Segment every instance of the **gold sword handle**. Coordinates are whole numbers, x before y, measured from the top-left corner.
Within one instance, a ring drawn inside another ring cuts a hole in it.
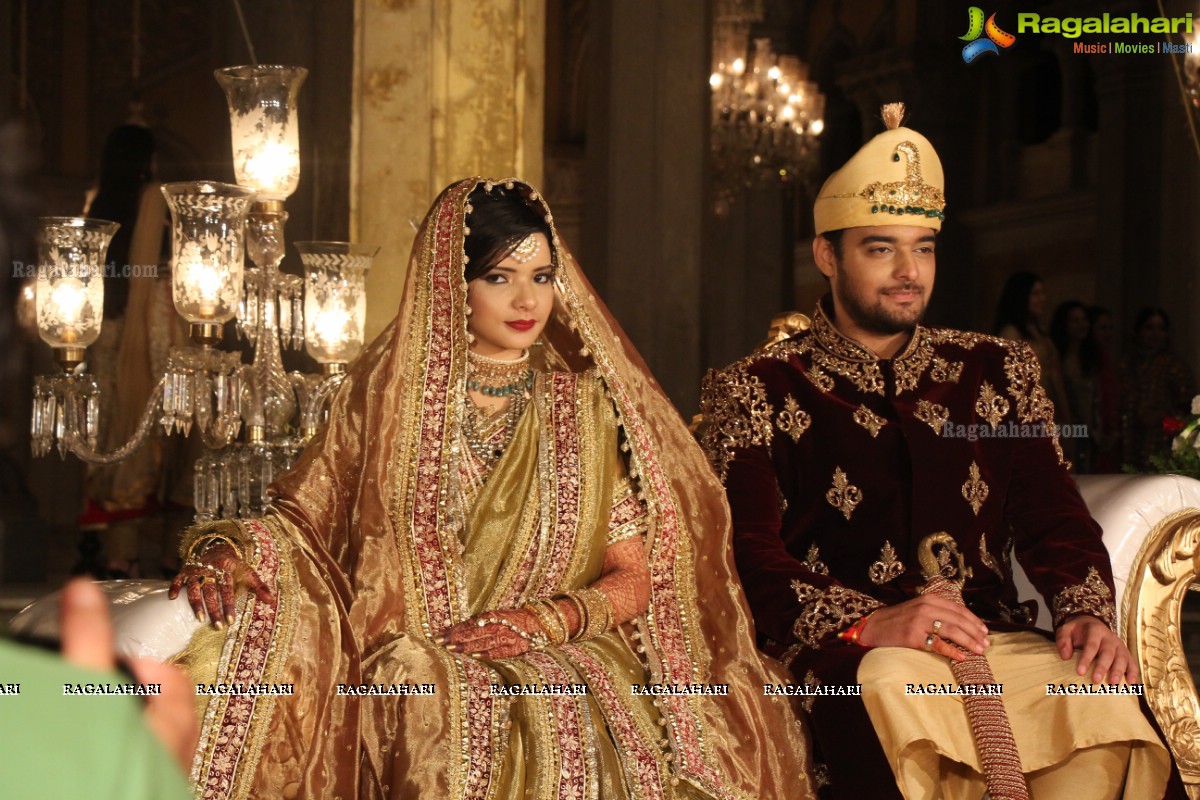
[[[956,582],[961,586],[968,578],[972,577],[972,571],[970,567],[966,566],[964,557],[958,549],[955,541],[952,536],[945,532],[937,532],[926,536],[922,539],[918,547],[918,558],[924,577],[929,580],[935,577],[942,577]],[[942,565],[937,556],[935,550],[939,545],[947,549],[951,558],[957,562],[957,569],[950,575],[943,574]]]

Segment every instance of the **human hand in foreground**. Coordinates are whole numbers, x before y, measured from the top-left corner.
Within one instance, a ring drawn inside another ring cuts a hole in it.
[[[538,619],[528,610],[499,610],[486,612],[478,616],[455,625],[434,640],[440,644],[444,644],[448,650],[490,660],[509,658],[525,654],[530,651],[532,643],[529,637],[542,632]]]
[[[161,684],[161,695],[146,695],[144,717],[147,725],[186,773],[190,768],[199,735],[192,685],[184,672],[175,666],[146,659],[130,659],[128,663],[138,682],[145,684]],[[105,596],[90,580],[79,578],[69,583],[62,592],[60,608],[60,629],[63,657],[72,663],[91,670],[110,672],[116,668],[113,627]]]
[[[171,585],[168,596],[174,600],[185,585],[189,602],[200,623],[211,620],[214,627],[220,629],[234,621],[236,609],[235,588],[240,582],[254,593],[259,600],[273,605],[275,600],[269,589],[254,571],[242,561],[233,547],[223,542],[206,549],[200,557],[185,563]]]
[[[964,661],[968,656],[954,645],[959,645],[974,653],[981,654],[990,643],[986,636],[989,631],[983,621],[965,607],[947,599],[931,595],[923,595],[895,605],[880,608],[871,614],[859,636],[858,642],[865,646],[892,646],[926,650],[927,637],[933,636],[933,643],[929,651],[945,656],[954,661]]]
[[[1056,644],[1059,655],[1064,660],[1070,659],[1075,650],[1081,650],[1076,672],[1081,676],[1086,676],[1090,667],[1092,671],[1091,679],[1093,683],[1139,683],[1140,672],[1124,641],[1101,620],[1088,614],[1079,614],[1068,619],[1056,629]]]

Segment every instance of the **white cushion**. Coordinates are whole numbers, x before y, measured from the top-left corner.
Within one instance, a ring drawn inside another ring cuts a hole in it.
[[[1114,574],[1119,633],[1124,634],[1124,624],[1121,618],[1121,607],[1129,575],[1143,542],[1158,522],[1166,516],[1186,508],[1200,508],[1200,481],[1175,475],[1080,475],[1076,480],[1081,494],[1090,512],[1102,528],[1104,543],[1109,552]],[[1019,564],[1014,564],[1014,576],[1021,599],[1037,599],[1039,610],[1036,625],[1047,630],[1051,630],[1051,618],[1044,601],[1032,586]]]
[[[134,580],[97,582],[108,598],[116,632],[116,651],[125,657],[143,657],[164,661],[184,648],[201,623],[197,621],[184,592],[172,602],[167,596],[170,583],[162,580]],[[57,638],[59,634],[59,601],[61,592],[56,592],[39,599],[18,613],[9,626],[16,633],[42,638]]]

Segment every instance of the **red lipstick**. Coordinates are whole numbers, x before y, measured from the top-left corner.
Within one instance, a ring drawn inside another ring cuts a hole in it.
[[[520,332],[526,332],[532,329],[536,324],[536,320],[517,320],[515,321],[507,321],[505,324],[509,327]]]

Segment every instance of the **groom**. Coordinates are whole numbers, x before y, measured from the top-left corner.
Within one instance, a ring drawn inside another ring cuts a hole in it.
[[[982,766],[950,663],[970,652],[985,654],[997,678],[1020,756],[1011,755],[1036,797],[1162,797],[1171,769],[1169,754],[1133,695],[1047,697],[1046,685],[1138,683],[1138,669],[1114,629],[1115,611],[1109,556],[1068,472],[1053,426],[1053,407],[1039,384],[1039,367],[1028,345],[969,332],[925,327],[921,321],[934,285],[936,236],[945,217],[942,167],[928,139],[901,125],[902,105],[884,108],[887,127],[826,181],[815,203],[814,259],[831,288],[814,312],[811,328],[706,377],[702,394],[703,444],[726,488],[733,518],[735,557],[765,651],[782,659],[799,683],[812,687],[862,684],[862,698],[842,695],[807,697],[824,798],[982,796]],[[961,582],[965,605],[922,593],[918,542],[941,530],[952,535],[964,564],[942,563],[942,572]],[[1054,640],[1033,631],[1031,608],[1019,603],[1010,565],[1014,552],[1053,612]],[[1002,427],[1027,437],[955,436],[957,430],[994,432]]]

